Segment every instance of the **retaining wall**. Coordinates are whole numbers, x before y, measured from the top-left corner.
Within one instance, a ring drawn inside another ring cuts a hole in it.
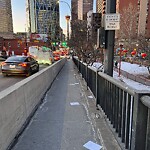
[[[0,150],[6,150],[14,140],[16,136],[21,130],[36,108],[41,101],[44,95],[61,69],[65,63],[67,59],[61,59],[63,60],[59,61],[52,65],[27,78],[4,90],[4,91],[0,92]]]

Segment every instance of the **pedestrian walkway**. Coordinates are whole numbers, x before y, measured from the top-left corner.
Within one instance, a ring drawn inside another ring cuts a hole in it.
[[[88,150],[100,150],[102,145],[102,150],[121,150],[109,127],[106,123],[105,116],[102,111],[96,110],[95,103],[95,99],[89,89],[88,91],[84,81],[81,77],[71,59],[66,61],[66,63],[62,70],[56,78],[51,87],[47,93],[41,105],[31,120],[29,124],[25,130],[19,138],[17,144],[11,149],[16,150]]]

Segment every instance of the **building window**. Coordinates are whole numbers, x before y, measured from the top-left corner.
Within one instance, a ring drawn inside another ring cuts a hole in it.
[[[20,43],[18,41],[17,46],[20,47]]]
[[[11,45],[9,41],[8,43],[8,47],[11,47]]]

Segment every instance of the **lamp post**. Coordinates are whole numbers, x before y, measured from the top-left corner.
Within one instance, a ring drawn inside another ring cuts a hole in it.
[[[105,54],[104,69],[104,73],[109,74],[107,75],[113,76],[113,65],[114,51],[115,35],[115,30],[106,30],[105,33]],[[116,13],[116,0],[109,0],[109,1],[107,0],[106,7],[107,5],[107,10],[106,8],[107,12],[105,13]]]
[[[71,8],[69,4],[67,2],[63,1],[58,1],[58,3],[61,2],[67,4],[70,10],[71,13]]]

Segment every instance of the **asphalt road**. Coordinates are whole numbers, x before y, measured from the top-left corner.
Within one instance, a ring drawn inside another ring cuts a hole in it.
[[[1,72],[1,68],[0,70],[0,92],[11,86],[20,81],[26,78],[28,77],[22,76],[10,76],[4,77]],[[41,70],[47,67],[48,66],[40,65],[40,70]]]

